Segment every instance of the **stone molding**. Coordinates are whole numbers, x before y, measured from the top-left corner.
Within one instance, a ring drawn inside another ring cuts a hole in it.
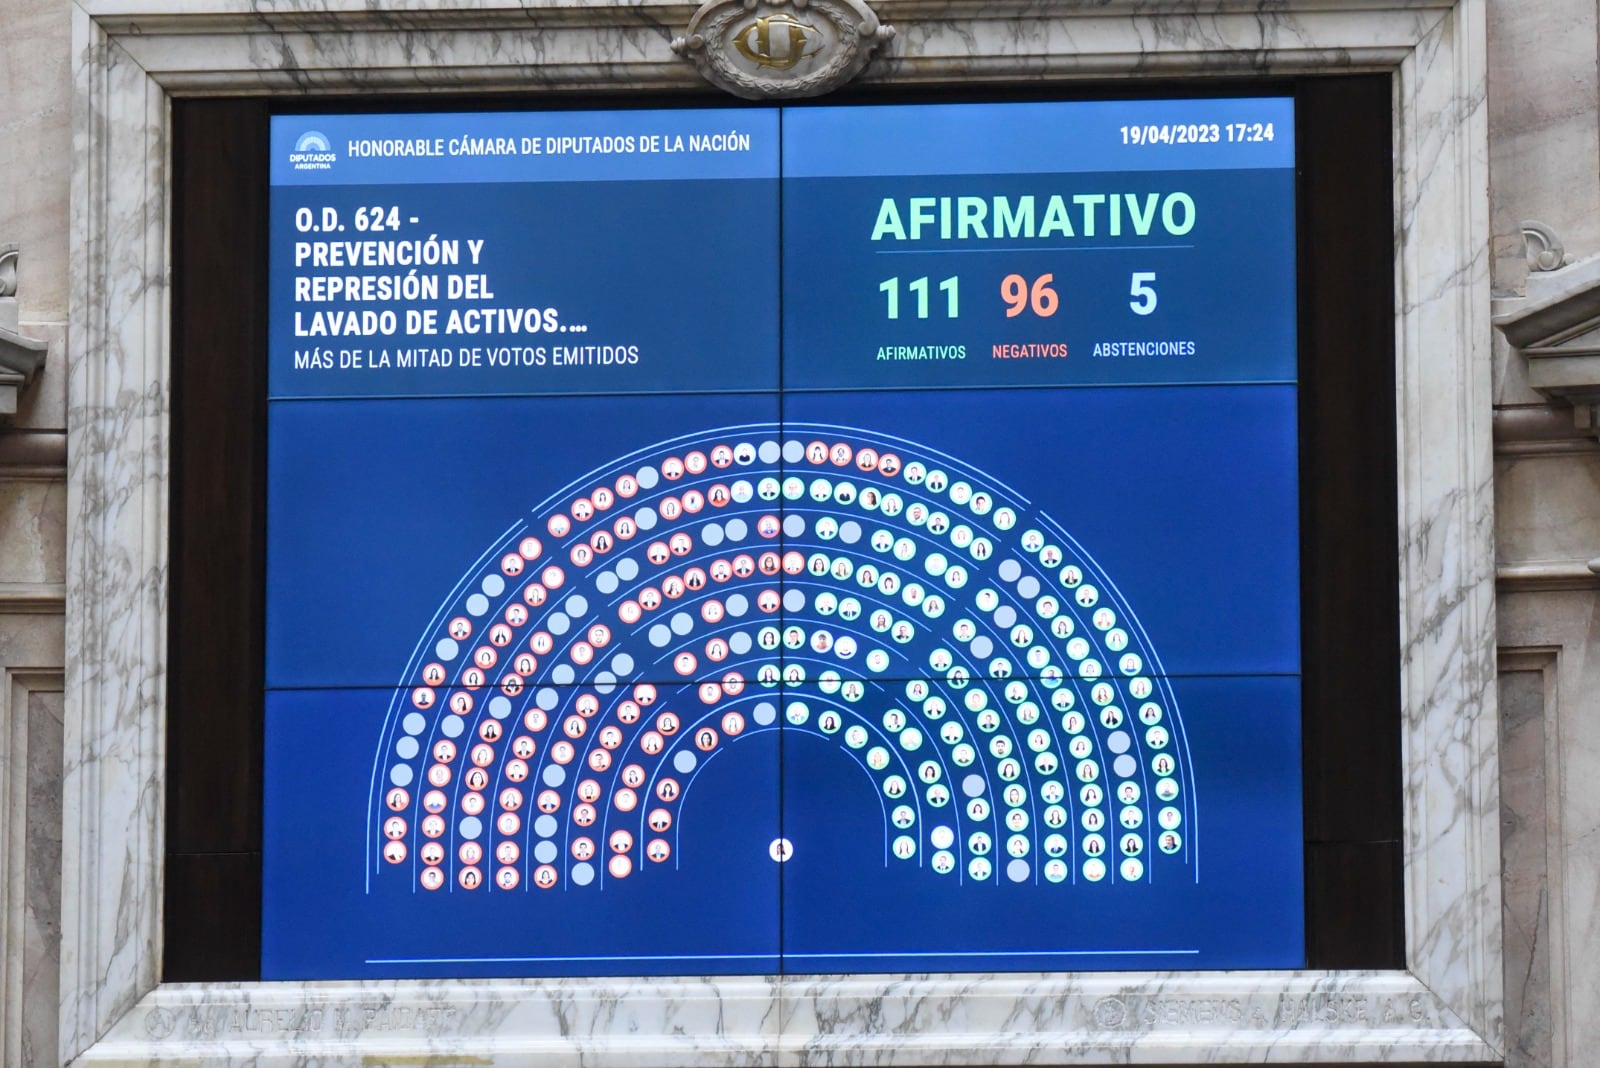
[[[19,333],[20,310],[17,299],[17,263],[21,247],[14,243],[0,244],[0,418],[16,414],[18,395],[30,385],[43,365],[47,354],[48,343]]]
[[[25,914],[24,880],[27,867],[28,699],[33,691],[61,691],[64,676],[61,667],[30,668],[7,666],[0,670],[0,910],[0,1010],[0,1063],[25,1064],[22,1048],[22,1015],[24,1002],[23,929]],[[0,613],[10,608],[0,599]]]
[[[1600,450],[1600,442],[1574,426],[1570,413],[1547,405],[1497,406],[1493,418],[1496,457],[1513,457],[1542,455],[1591,454]]]
[[[0,438],[0,481],[58,481],[66,478],[66,433],[61,431],[11,427]]]
[[[1496,301],[1494,324],[1527,360],[1529,385],[1551,399],[1564,401],[1572,406],[1573,425],[1584,434],[1600,439],[1600,256],[1529,274],[1525,298]]]
[[[1600,558],[1585,563],[1578,561],[1501,565],[1497,570],[1497,587],[1501,593],[1544,592],[1600,589]]]
[[[1600,1036],[1600,1019],[1594,1011],[1600,989],[1600,965],[1591,949],[1600,926],[1600,897],[1594,893],[1600,868],[1596,863],[1596,828],[1600,826],[1600,805],[1585,786],[1593,777],[1592,759],[1600,733],[1593,705],[1600,665],[1591,653],[1595,601],[1592,591],[1565,593],[1513,593],[1501,600],[1501,669],[1508,671],[1536,671],[1544,676],[1545,786],[1545,905],[1547,920],[1550,1055],[1548,1065],[1588,1065]]]
[[[1280,0],[1175,0],[1156,15],[1146,0],[1067,5],[1036,0],[880,0],[877,13],[900,30],[863,75],[864,83],[933,84],[1378,71],[1392,75],[1395,101],[1397,363],[1407,970],[1393,972],[886,976],[578,981],[302,983],[160,985],[168,539],[169,102],[174,96],[647,90],[700,84],[669,46],[694,6],[658,0],[310,0],[267,6],[249,0],[80,0],[72,7],[75,92],[69,376],[69,515],[61,1051],[81,1063],[253,1062],[275,1064],[448,1055],[523,1064],[534,1054],[599,1065],[1024,1062],[1498,1060],[1502,1046],[1489,311],[1485,0]]]
[[[0,614],[42,614],[61,615],[66,607],[65,583],[49,583],[0,581]]]
[[[1572,414],[1546,405],[1497,407],[1493,416],[1495,456],[1497,460],[1517,461],[1532,458],[1570,457],[1593,457],[1600,449],[1600,440],[1582,428],[1575,428]],[[1502,594],[1600,589],[1600,559],[1585,561],[1579,557],[1574,559],[1502,562],[1497,565],[1497,591]]]

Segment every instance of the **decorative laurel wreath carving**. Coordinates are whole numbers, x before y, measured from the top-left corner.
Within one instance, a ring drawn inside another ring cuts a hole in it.
[[[894,36],[894,28],[879,22],[876,13],[860,0],[709,0],[692,16],[685,35],[672,41],[673,50],[689,59],[709,82],[744,99],[767,100],[817,96],[832,91],[856,77],[869,62],[877,48]]]

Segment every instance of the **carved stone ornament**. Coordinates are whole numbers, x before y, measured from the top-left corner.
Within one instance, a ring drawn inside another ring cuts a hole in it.
[[[1526,298],[1498,302],[1493,322],[1526,360],[1529,385],[1549,398],[1565,400],[1573,406],[1575,428],[1600,438],[1600,257],[1593,257],[1553,270],[1536,270],[1528,276]]]
[[[1559,238],[1551,227],[1535,220],[1527,220],[1520,223],[1525,245],[1525,252],[1530,272],[1541,272],[1557,270],[1572,262]]]
[[[686,33],[672,42],[673,50],[689,59],[708,81],[737,96],[755,101],[817,96],[832,91],[854,78],[869,62],[878,46],[894,36],[894,28],[880,23],[875,13],[861,0],[707,0],[691,18]]]
[[[18,331],[19,311],[16,295],[16,270],[19,248],[16,243],[0,244],[0,418],[16,414],[18,396],[33,380],[44,362],[48,347],[47,342],[23,335]]]

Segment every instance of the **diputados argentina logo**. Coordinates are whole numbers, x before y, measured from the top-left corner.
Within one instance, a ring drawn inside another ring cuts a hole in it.
[[[288,159],[295,170],[329,170],[337,158],[326,136],[320,132],[312,130],[302,133],[296,141],[293,149]]]

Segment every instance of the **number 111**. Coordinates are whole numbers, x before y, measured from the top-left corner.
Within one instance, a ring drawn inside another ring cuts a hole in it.
[[[923,319],[929,318],[929,278],[925,276],[908,283],[907,288],[916,298],[916,318]],[[938,289],[946,295],[946,317],[952,319],[959,318],[959,277],[953,276],[938,283]],[[894,277],[881,282],[879,290],[887,295],[887,318],[892,320],[900,318],[900,278]]]

